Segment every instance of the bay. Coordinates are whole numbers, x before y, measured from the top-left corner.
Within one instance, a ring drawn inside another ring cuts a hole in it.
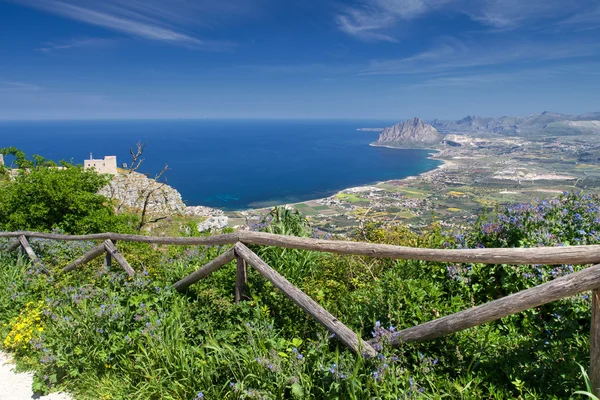
[[[427,158],[432,150],[394,149],[368,146],[379,136],[377,132],[356,131],[362,127],[385,127],[398,121],[348,120],[117,120],[103,121],[0,121],[0,147],[15,146],[30,155],[38,154],[53,160],[68,160],[79,164],[92,153],[95,158],[102,158],[106,155],[116,155],[119,165],[132,161],[128,150],[139,141],[147,143],[141,171],[153,177],[167,163],[170,169],[166,174],[168,184],[180,191],[187,205],[203,205],[230,210],[263,207],[325,197],[345,188],[363,185],[420,174],[438,167],[441,162]]]

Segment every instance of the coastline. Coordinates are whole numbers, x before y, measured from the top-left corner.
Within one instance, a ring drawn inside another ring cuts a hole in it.
[[[417,179],[421,177],[429,177],[448,167],[451,161],[445,159],[432,157],[433,153],[430,153],[427,158],[440,161],[440,165],[433,169],[414,175],[410,175],[403,178],[395,179],[389,179],[381,181],[376,181],[372,183],[367,183],[363,185],[348,187],[340,190],[329,196],[305,200],[297,202],[280,204],[280,206],[294,206],[309,202],[316,202],[335,197],[347,191],[359,190],[393,182],[409,181]],[[442,150],[431,148],[402,148],[390,146],[369,144],[369,146],[378,147],[383,147],[400,150],[429,150],[439,152]],[[271,206],[243,209],[240,210],[224,211],[233,213],[259,211],[269,209],[277,205],[273,205]]]
[[[375,142],[369,144],[369,146],[374,147],[380,147],[393,149],[404,150],[425,150],[442,151],[438,148],[420,147],[401,147],[378,144],[375,144]]]

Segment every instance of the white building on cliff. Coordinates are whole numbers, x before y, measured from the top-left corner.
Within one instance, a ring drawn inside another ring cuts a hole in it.
[[[93,168],[99,173],[104,174],[118,175],[117,166],[117,160],[116,156],[105,156],[104,159],[93,159],[92,154],[90,154],[90,159],[84,161],[84,169],[88,169]]]

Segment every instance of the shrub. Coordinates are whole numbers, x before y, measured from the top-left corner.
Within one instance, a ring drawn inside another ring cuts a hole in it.
[[[62,162],[60,167],[38,156],[34,156],[34,161],[24,159],[23,156],[17,158],[19,165],[27,167],[18,170],[14,179],[6,179],[0,183],[0,230],[25,230],[48,231],[52,229],[59,229],[68,233],[78,234],[108,231],[118,231],[127,232],[131,231],[135,217],[128,215],[115,215],[112,205],[105,197],[97,194],[98,190],[104,186],[110,178],[99,174],[92,170],[85,170],[81,167]]]

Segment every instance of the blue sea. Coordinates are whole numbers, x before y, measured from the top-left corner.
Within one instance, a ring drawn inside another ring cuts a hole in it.
[[[203,205],[230,210],[253,208],[303,201],[328,196],[342,189],[419,174],[438,167],[439,161],[427,159],[431,151],[396,149],[368,146],[379,137],[377,132],[356,131],[362,127],[385,127],[398,121],[348,120],[118,120],[112,121],[0,121],[0,148],[14,146],[25,151],[28,155],[37,154],[53,160],[63,159],[81,163],[93,153],[94,158],[102,158],[106,155],[116,155],[119,165],[132,161],[128,150],[139,141],[147,143],[141,172],[154,176],[167,163],[170,169],[165,175],[169,184],[179,190],[187,205]]]

